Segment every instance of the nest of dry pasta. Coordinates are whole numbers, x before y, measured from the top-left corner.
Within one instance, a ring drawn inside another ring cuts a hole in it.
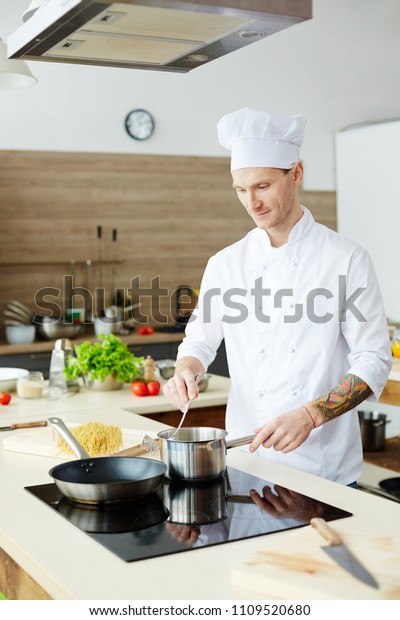
[[[104,456],[118,452],[122,446],[122,432],[120,427],[106,424],[99,422],[91,422],[75,427],[69,429],[76,439],[91,457]],[[62,437],[59,436],[57,446],[61,452],[72,456],[74,453]]]

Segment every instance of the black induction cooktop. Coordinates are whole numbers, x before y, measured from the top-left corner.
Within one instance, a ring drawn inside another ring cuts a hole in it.
[[[227,468],[225,475],[216,480],[200,483],[189,483],[165,479],[157,492],[131,502],[85,505],[72,502],[63,496],[54,483],[25,487],[27,491],[39,499],[75,526],[123,560],[129,562],[183,552],[300,527],[308,525],[312,517],[322,517],[327,521],[348,517],[350,513],[233,468]]]

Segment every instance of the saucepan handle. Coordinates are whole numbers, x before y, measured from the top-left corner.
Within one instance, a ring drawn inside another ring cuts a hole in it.
[[[244,445],[250,444],[254,439],[257,435],[255,434],[248,436],[234,439],[226,442],[226,449],[238,447]]]
[[[48,417],[48,423],[53,426],[73,451],[80,459],[87,458],[91,458],[90,456],[76,439],[61,419],[56,417]]]

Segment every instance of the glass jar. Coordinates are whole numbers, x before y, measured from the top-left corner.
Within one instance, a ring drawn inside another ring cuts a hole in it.
[[[30,372],[26,377],[22,377],[17,380],[17,393],[19,397],[29,399],[42,398],[44,390],[44,378],[42,372]]]

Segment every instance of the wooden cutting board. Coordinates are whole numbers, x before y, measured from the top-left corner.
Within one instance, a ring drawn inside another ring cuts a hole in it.
[[[231,577],[234,584],[240,587],[255,591],[267,598],[292,600],[317,599],[329,600],[338,599],[381,599],[400,600],[400,538],[388,536],[364,536],[360,533],[344,535],[345,544],[372,574],[380,585],[379,590],[370,587],[353,577],[328,557],[321,547],[326,544],[313,528],[306,527],[266,538],[263,546],[251,556],[231,567]]]
[[[56,430],[50,426],[21,430],[15,430],[2,440],[3,448],[5,450],[44,456],[54,457],[66,460],[73,458],[70,454],[61,453],[57,445],[59,435]],[[140,444],[146,434],[153,438],[156,436],[153,431],[146,431],[130,429],[122,429],[122,436],[123,446],[121,450]],[[78,426],[80,424],[68,424],[70,428]]]

